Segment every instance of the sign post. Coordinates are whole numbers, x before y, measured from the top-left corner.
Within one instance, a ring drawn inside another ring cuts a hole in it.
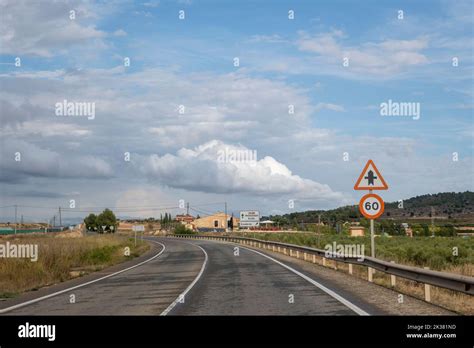
[[[133,225],[132,228],[134,232],[134,243],[136,247],[137,237],[137,232],[139,231],[144,232],[145,228],[144,227],[146,226],[142,225]]]
[[[253,211],[241,211],[240,214],[240,220],[239,227],[242,228],[259,227],[260,219],[260,215],[259,211],[257,211],[251,210]]]
[[[375,258],[375,247],[374,220],[383,214],[384,210],[384,202],[380,196],[372,193],[372,190],[387,190],[388,186],[372,160],[369,160],[365,166],[356,183],[354,186],[354,190],[369,190],[369,193],[362,197],[359,203],[359,210],[363,216],[370,220],[371,248],[371,256]]]

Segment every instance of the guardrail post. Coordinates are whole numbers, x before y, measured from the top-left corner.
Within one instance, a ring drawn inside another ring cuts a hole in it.
[[[373,275],[372,268],[368,267],[368,280],[369,282],[373,282]]]
[[[325,268],[326,266],[326,259],[324,256],[322,259],[322,264]]]
[[[280,246],[278,246],[278,252],[281,252]]]
[[[292,256],[292,251],[293,250],[289,249],[289,256],[292,257],[293,255]]]
[[[396,276],[394,275],[392,275],[390,276],[391,280],[391,287],[395,287],[396,285]],[[395,263],[395,261],[391,261],[391,263]]]
[[[283,252],[286,256],[287,253],[286,248],[283,248]]]
[[[349,269],[349,274],[351,274],[352,276],[353,272],[353,265],[349,263],[348,267]]]
[[[312,262],[315,263],[316,263],[316,256],[314,253],[312,256]]]
[[[299,252],[297,249],[296,254],[296,258],[299,259]]]
[[[272,245],[272,251],[275,252],[275,247],[276,246]]]
[[[304,261],[308,260],[307,259],[307,254],[305,251],[303,254]]]
[[[427,302],[431,302],[431,286],[428,284],[424,284],[425,296],[425,301]],[[425,267],[423,268],[429,270],[429,267]]]

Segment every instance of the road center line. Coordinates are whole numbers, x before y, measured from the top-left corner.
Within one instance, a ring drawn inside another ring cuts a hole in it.
[[[158,253],[152,257],[135,265],[102,277],[85,283],[81,284],[47,295],[31,300],[3,309],[0,309],[0,314],[6,313],[13,310],[27,306],[58,295],[86,286],[117,275],[138,267],[151,261],[158,257],[164,252],[166,248],[164,244],[155,241],[149,240],[154,243],[162,246],[162,250]]]
[[[185,299],[186,294],[192,289],[194,285],[198,282],[202,275],[204,271],[208,261],[208,255],[206,251],[199,245],[191,243],[186,243],[197,247],[198,247],[202,250],[205,256],[205,259],[200,270],[200,271],[196,277],[190,285],[164,310],[160,315],[161,316],[165,316],[178,304],[181,299]]]

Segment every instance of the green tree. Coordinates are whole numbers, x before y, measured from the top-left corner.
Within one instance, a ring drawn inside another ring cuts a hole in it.
[[[177,234],[192,234],[195,233],[191,230],[185,227],[183,224],[179,223],[174,229],[174,233]]]
[[[91,213],[84,219],[84,223],[86,227],[87,230],[94,230],[94,227],[97,227],[97,217],[95,214]]]
[[[105,209],[97,218],[98,231],[102,233],[109,232],[115,232],[117,225],[117,220],[115,214],[109,209]]]

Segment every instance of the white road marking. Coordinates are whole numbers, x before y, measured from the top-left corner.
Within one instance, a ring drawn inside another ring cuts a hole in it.
[[[256,250],[251,249],[243,246],[237,243],[229,242],[224,241],[224,242],[219,241],[216,243],[222,243],[226,244],[239,245],[239,247],[253,252],[258,254],[278,264],[296,274],[312,284],[326,293],[343,304],[350,309],[359,315],[369,316],[370,314],[351,302],[335,292],[309,277],[304,274],[285,264],[271,257]],[[204,270],[204,264],[199,275],[195,280],[185,292],[186,294],[199,279],[201,275]],[[207,262],[207,254],[203,248],[196,244],[192,244],[201,248],[205,254],[206,257],[205,264]],[[169,311],[168,309],[160,315],[166,315]],[[179,299],[179,298],[171,305],[174,307]],[[194,239],[197,241],[200,239]],[[202,239],[208,241],[208,240]]]
[[[287,269],[301,277],[320,289],[346,306],[352,310],[359,315],[363,315],[366,316],[371,315],[351,302],[341,296],[332,290],[328,288],[307,276],[302,273],[283,263],[267,255],[255,250],[240,246],[242,248],[251,251],[271,260]]]
[[[205,259],[202,266],[200,271],[196,277],[190,285],[183,292],[159,315],[164,316],[165,316],[179,303],[180,299],[185,299],[186,294],[192,289],[194,285],[198,282],[202,275],[204,271],[208,261],[208,255],[206,251],[200,246],[196,244],[191,243],[187,243],[198,247],[202,250],[205,256]]]
[[[0,314],[1,314],[20,308],[27,306],[58,295],[95,283],[122,273],[140,266],[149,262],[160,256],[164,252],[166,248],[164,244],[150,240],[148,240],[154,243],[161,245],[163,247],[161,251],[157,254],[150,258],[135,265],[119,271],[88,282],[69,288],[47,295],[12,306],[4,309],[0,309]]]

